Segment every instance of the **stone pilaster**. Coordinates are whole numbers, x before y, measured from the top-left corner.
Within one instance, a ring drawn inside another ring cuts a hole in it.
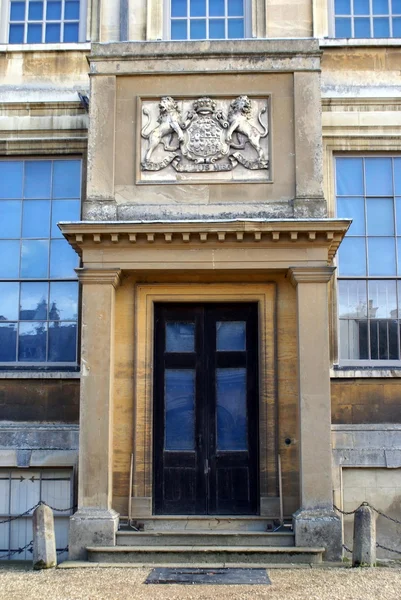
[[[82,284],[82,333],[80,418],[78,493],[78,511],[70,518],[69,556],[71,560],[86,559],[86,546],[93,545],[114,545],[119,515],[111,508],[112,490],[112,474],[113,386],[114,342],[114,315],[115,289],[120,283],[120,269],[77,269],[79,279]]]
[[[340,520],[333,510],[332,491],[331,408],[330,394],[329,353],[328,285],[335,267],[322,267],[294,267],[289,269],[289,276],[297,292],[298,360],[299,404],[300,480],[300,493],[301,509],[294,514],[295,541],[297,546],[326,547],[325,560],[340,560],[342,539],[341,524]]]

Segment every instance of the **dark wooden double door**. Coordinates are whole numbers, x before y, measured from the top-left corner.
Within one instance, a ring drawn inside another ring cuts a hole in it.
[[[257,304],[206,304],[155,304],[154,399],[154,514],[238,515],[242,514],[250,515],[258,513],[258,334]]]

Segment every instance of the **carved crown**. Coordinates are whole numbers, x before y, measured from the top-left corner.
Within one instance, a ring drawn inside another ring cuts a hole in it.
[[[215,101],[208,97],[202,97],[195,101],[193,105],[194,110],[198,113],[205,114],[210,113],[214,113],[216,109],[216,105],[217,106]]]

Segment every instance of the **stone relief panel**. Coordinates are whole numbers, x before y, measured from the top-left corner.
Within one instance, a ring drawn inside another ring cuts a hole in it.
[[[266,181],[270,181],[269,130],[269,98],[255,98],[242,95],[232,99],[218,99],[207,97],[177,100],[167,95],[157,100],[143,100],[140,104],[141,121],[140,162],[140,182],[176,182]]]

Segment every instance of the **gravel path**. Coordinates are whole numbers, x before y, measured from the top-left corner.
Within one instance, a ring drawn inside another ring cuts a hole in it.
[[[11,600],[171,600],[255,600],[259,599],[284,600],[401,600],[401,568],[350,569],[267,569],[273,585],[269,586],[226,586],[142,585],[150,569],[140,568],[99,568],[41,571],[37,572],[0,568],[0,600]]]

